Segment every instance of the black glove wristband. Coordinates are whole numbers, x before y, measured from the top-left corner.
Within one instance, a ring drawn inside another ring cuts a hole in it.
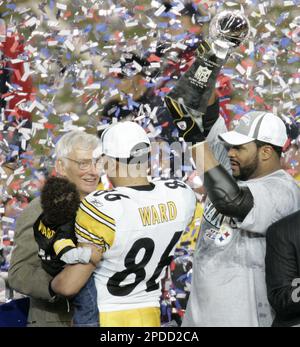
[[[204,115],[203,116],[203,121],[204,135],[206,138],[208,134],[211,129],[219,117],[219,113],[220,109],[219,104],[219,99],[217,98],[215,102],[212,105],[208,106],[206,111]]]

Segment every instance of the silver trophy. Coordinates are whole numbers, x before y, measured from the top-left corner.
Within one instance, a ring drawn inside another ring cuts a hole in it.
[[[250,29],[250,25],[248,20],[242,12],[236,11],[222,11],[215,16],[212,20],[209,27],[209,40],[211,44],[212,49],[217,56],[224,60],[227,59],[232,50],[240,45],[249,35]]]
[[[196,52],[196,58],[189,70],[182,75],[174,87],[166,97],[165,101],[175,120],[182,122],[181,126],[185,126],[182,121],[184,117],[191,115],[201,123],[201,117],[206,111],[208,101],[215,87],[217,77],[220,70],[234,49],[240,45],[248,36],[250,31],[250,25],[248,20],[242,12],[238,11],[226,11],[219,12],[212,20],[209,27],[209,38],[201,43]]]

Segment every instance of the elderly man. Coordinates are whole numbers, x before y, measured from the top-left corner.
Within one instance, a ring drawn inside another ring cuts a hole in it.
[[[15,236],[15,247],[12,254],[11,265],[9,271],[9,283],[12,288],[30,297],[30,307],[28,319],[28,326],[69,326],[71,322],[72,314],[69,309],[68,302],[64,299],[59,299],[51,300],[53,295],[49,289],[49,284],[52,277],[45,272],[42,267],[40,258],[38,256],[38,246],[34,240],[33,224],[42,212],[39,198],[33,200],[20,216],[17,221]],[[93,161],[93,151],[98,147],[99,141],[97,137],[81,131],[72,131],[62,136],[56,147],[56,161],[55,165],[58,176],[65,177],[75,184],[80,194],[81,199],[91,192],[96,190],[99,180],[100,171]]]

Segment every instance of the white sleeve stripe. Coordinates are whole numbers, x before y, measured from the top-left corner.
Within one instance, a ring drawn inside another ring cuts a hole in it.
[[[110,245],[102,238],[98,238],[92,237],[93,235],[88,234],[88,235],[84,232],[85,228],[84,230],[82,227],[80,231],[79,227],[77,231],[75,226],[75,229],[76,235],[78,242],[87,243],[87,242],[90,243],[95,244],[104,248],[104,251],[107,251],[110,247]],[[79,234],[81,233],[82,235]]]
[[[75,223],[75,230],[76,232],[76,228],[83,234],[87,236],[87,237],[92,239],[95,240],[100,240],[102,239],[98,237],[91,233],[87,230],[82,227],[77,223]]]
[[[101,223],[105,225],[114,231],[115,231],[115,225],[114,225],[110,223],[104,219],[100,217],[90,210],[85,206],[82,203],[80,207],[84,212],[85,212],[91,217]]]
[[[86,199],[85,198],[82,202],[83,205],[90,210],[100,217],[104,219],[108,222],[114,225],[115,227],[115,220],[111,217],[106,214],[98,208],[91,202]]]

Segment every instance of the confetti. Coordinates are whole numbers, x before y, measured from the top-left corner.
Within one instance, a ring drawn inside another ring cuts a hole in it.
[[[273,110],[278,114],[284,114],[296,120],[300,118],[299,93],[300,77],[299,65],[300,55],[300,4],[297,0],[277,2],[249,0],[243,2],[229,1],[192,1],[193,6],[201,10],[190,17],[190,25],[184,14],[184,6],[189,0],[173,0],[173,7],[168,11],[162,0],[141,1],[137,2],[129,0],[119,1],[108,0],[38,1],[34,2],[6,0],[0,2],[2,16],[7,28],[6,37],[0,32],[0,49],[5,44],[6,64],[12,77],[6,85],[8,89],[3,96],[6,103],[6,113],[0,115],[0,143],[7,141],[8,152],[5,157],[19,156],[18,166],[13,175],[7,175],[0,169],[1,180],[0,191],[8,202],[23,196],[29,201],[39,194],[39,182],[53,170],[55,144],[62,134],[72,129],[86,129],[89,124],[94,124],[94,132],[105,128],[111,120],[116,123],[125,113],[133,112],[136,120],[145,126],[151,138],[176,138],[176,132],[170,119],[165,119],[159,112],[165,94],[169,92],[181,73],[191,65],[198,42],[206,35],[210,20],[216,11],[224,9],[242,9],[248,17],[252,25],[250,38],[243,46],[230,56],[221,72],[233,86],[220,95],[221,113],[228,125],[231,119],[236,119],[250,109]],[[176,293],[176,289],[170,285],[165,297],[165,314],[169,317],[173,308],[180,315],[184,304],[175,297],[185,296],[185,291]],[[131,62],[126,75],[120,60],[129,53],[133,53],[139,58]],[[104,108],[113,100],[121,100],[120,104],[112,106],[107,113],[108,117],[102,117]],[[190,182],[199,187],[202,182],[196,175]],[[141,98],[142,93],[152,95],[145,103]],[[27,205],[19,203],[18,213]],[[294,168],[299,168],[295,161],[290,160]],[[8,191],[12,184],[15,189],[14,193]],[[0,213],[4,214],[3,206],[1,201]],[[139,73],[143,79],[136,83]],[[4,153],[0,147],[0,161]],[[162,172],[161,167],[157,163],[157,171]],[[4,229],[7,234],[13,227]]]

